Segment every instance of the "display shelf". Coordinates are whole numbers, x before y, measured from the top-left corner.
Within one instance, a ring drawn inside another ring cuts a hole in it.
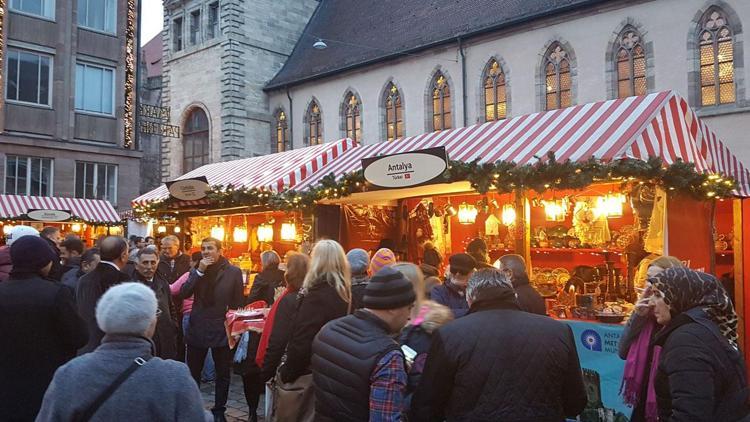
[[[563,254],[568,253],[580,253],[584,254],[588,253],[593,254],[606,254],[610,253],[621,254],[624,252],[618,249],[600,248],[531,248],[531,253],[559,253]]]

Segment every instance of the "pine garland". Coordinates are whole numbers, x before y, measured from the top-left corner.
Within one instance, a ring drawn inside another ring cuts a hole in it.
[[[634,184],[651,184],[662,187],[670,193],[686,195],[698,200],[731,197],[738,186],[736,181],[729,177],[698,172],[693,164],[679,160],[666,167],[660,157],[651,157],[646,161],[627,158],[606,162],[593,158],[586,161],[576,162],[570,160],[558,161],[553,153],[549,153],[545,160],[539,160],[534,164],[520,165],[510,162],[480,163],[476,160],[469,163],[451,160],[443,176],[445,183],[468,181],[473,189],[481,195],[493,191],[500,193],[509,193],[519,189],[542,193],[548,190],[580,190],[596,183],[621,183],[624,189]],[[279,193],[263,188],[243,188],[230,185],[213,187],[207,196],[213,209],[244,207],[249,209],[310,212],[320,200],[344,198],[354,193],[369,191],[369,187],[361,170],[345,175],[338,179],[332,174],[323,177],[317,185],[305,191],[287,190]],[[170,212],[170,199],[133,208],[136,215],[151,215]]]

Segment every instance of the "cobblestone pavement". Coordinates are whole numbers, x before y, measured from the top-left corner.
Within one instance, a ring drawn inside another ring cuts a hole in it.
[[[244,395],[241,377],[233,374],[231,381],[226,414],[227,421],[232,422],[244,422],[248,420],[248,407]],[[214,383],[202,383],[201,390],[205,408],[209,409],[213,406],[214,394]],[[261,414],[264,401],[263,395],[261,396],[259,407],[261,408]],[[259,415],[259,421],[264,421],[262,415]]]

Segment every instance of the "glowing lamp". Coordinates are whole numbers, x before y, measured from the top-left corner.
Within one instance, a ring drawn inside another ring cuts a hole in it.
[[[623,213],[623,205],[625,202],[625,196],[621,194],[608,194],[608,195],[597,198],[597,200],[594,212],[597,217],[605,216],[606,217],[622,217]]]
[[[14,227],[13,225],[4,225],[3,228],[3,233],[4,235],[8,235]]]
[[[173,230],[174,233],[179,233],[181,232],[181,228],[179,226],[175,226]]]
[[[567,211],[562,201],[558,200],[551,201],[542,201],[545,211],[546,221],[564,221]]]
[[[466,224],[466,225],[475,223],[478,212],[477,208],[475,206],[464,203],[459,206],[458,215],[458,219],[460,224]]]
[[[243,227],[235,227],[233,231],[233,238],[234,242],[243,243],[248,241],[248,233],[247,228]]]
[[[80,232],[82,228],[81,225],[82,224],[76,223],[71,226],[71,230],[74,232]]]
[[[273,239],[273,227],[268,224],[263,224],[258,227],[257,233],[258,241],[261,242],[271,242]]]
[[[293,241],[296,239],[297,235],[296,227],[295,223],[283,223],[281,227],[281,239],[287,241]]]
[[[510,226],[515,224],[516,218],[516,211],[513,205],[509,204],[505,204],[502,209],[501,218],[502,223],[506,226]]]
[[[213,226],[210,230],[210,233],[211,237],[219,240],[223,240],[224,239],[225,231],[223,227],[218,225],[215,225],[217,226]]]
[[[167,230],[166,226],[162,225],[160,225],[159,227],[158,225],[157,232],[160,233],[166,233],[167,231]]]

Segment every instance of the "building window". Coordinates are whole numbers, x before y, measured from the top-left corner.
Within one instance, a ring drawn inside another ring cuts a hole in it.
[[[403,106],[401,97],[398,88],[391,82],[384,92],[385,97],[386,133],[387,140],[390,141],[404,137],[403,110]]]
[[[572,81],[570,63],[568,54],[565,50],[559,43],[555,42],[550,47],[545,55],[544,63],[545,89],[545,109],[550,110],[567,107],[571,106],[572,102],[571,93]]]
[[[78,0],[78,24],[83,27],[100,31],[111,33],[116,33],[116,26],[117,4],[115,0]]]
[[[631,26],[627,26],[620,34],[616,47],[616,53],[617,93],[618,98],[622,98],[637,95],[644,95],[647,93],[646,72],[646,59],[641,37],[637,30]]]
[[[183,48],[183,23],[182,18],[176,18],[173,22],[173,29],[172,33],[173,45],[173,51],[181,51]]]
[[[322,123],[320,107],[314,99],[308,109],[306,118],[308,126],[308,145],[317,145],[323,143],[321,122]]]
[[[190,113],[186,121],[183,131],[183,172],[188,172],[209,163],[209,127],[206,113],[201,108],[194,108]]]
[[[735,102],[734,60],[733,41],[733,34],[723,13],[718,9],[714,8],[705,15],[701,22],[701,31],[699,37],[700,56],[701,104],[707,106],[731,103]]]
[[[346,95],[343,106],[346,137],[356,141],[361,140],[361,114],[360,109],[361,105],[358,99],[354,93],[350,92]]]
[[[435,131],[450,129],[452,125],[450,88],[447,80],[441,72],[437,72],[434,76],[431,88],[432,90],[432,129]]]
[[[51,196],[53,191],[52,186],[53,160],[48,158],[43,158],[7,155],[5,162],[5,194],[39,196]]]
[[[485,70],[484,83],[484,98],[485,120],[486,122],[505,119],[507,114],[507,106],[506,91],[505,76],[499,64],[495,59],[491,59],[487,65]]]
[[[276,124],[275,126],[276,128],[274,136],[274,146],[276,152],[282,152],[288,149],[288,125],[286,115],[283,110],[279,110],[276,114],[275,118]]]
[[[86,199],[104,199],[116,205],[117,191],[117,166],[112,164],[106,164],[77,161],[75,173],[75,197]]]
[[[50,89],[52,77],[52,57],[22,50],[8,49],[7,58],[6,98],[10,100],[33,104],[50,105],[51,94]]]
[[[208,30],[207,32],[209,40],[220,35],[219,20],[219,3],[215,2],[208,6]]]
[[[190,13],[190,41],[191,45],[197,45],[200,41],[200,31],[201,27],[200,18],[200,12],[201,11],[197,10]]]
[[[10,5],[11,10],[28,14],[54,19],[55,15],[55,0],[11,0]]]
[[[114,69],[87,64],[78,63],[76,66],[76,86],[75,107],[77,111],[80,111],[110,115],[114,114],[113,104],[114,100]]]

